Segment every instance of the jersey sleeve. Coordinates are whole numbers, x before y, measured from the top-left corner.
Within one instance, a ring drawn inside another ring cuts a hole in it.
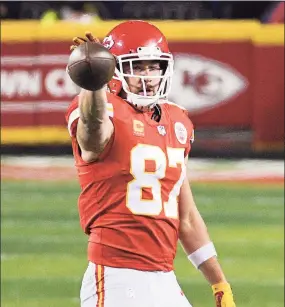
[[[81,151],[78,143],[77,136],[77,128],[80,115],[79,108],[79,98],[80,97],[76,96],[71,103],[66,112],[65,117],[67,125],[67,126],[71,139],[73,153],[75,160],[78,165],[86,165],[89,163],[84,162],[81,157]],[[113,115],[114,115],[113,104],[108,101],[112,101],[112,96],[107,95],[107,106],[106,104],[107,113],[111,120],[112,120]],[[112,145],[114,137],[112,135],[112,137],[109,142],[106,146],[101,154],[100,154],[98,159],[101,159],[106,156],[110,149]]]
[[[73,100],[69,107],[68,107],[67,111],[65,115],[66,123],[67,121],[67,126],[69,133],[71,137],[75,137],[76,136],[77,126],[79,118],[78,95]]]
[[[73,100],[68,109],[65,116],[66,121],[68,130],[71,137],[75,137],[76,136],[78,120],[79,120],[79,103],[78,105],[79,99],[77,95]],[[109,117],[113,117],[113,112],[114,114],[113,108],[112,101],[113,95],[107,92],[107,101],[108,99],[107,106],[107,112]]]

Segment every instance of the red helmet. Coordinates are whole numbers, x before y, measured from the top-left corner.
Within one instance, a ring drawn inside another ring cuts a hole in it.
[[[173,72],[173,57],[169,50],[167,41],[165,37],[159,29],[153,25],[147,22],[138,20],[122,22],[107,34],[102,43],[117,59],[117,67],[113,78],[108,85],[111,92],[117,94],[123,89],[127,93],[129,101],[142,106],[154,104],[159,99],[167,96],[170,90]],[[123,69],[123,63],[129,63],[131,72],[133,72],[132,65],[134,61],[141,61],[144,60],[155,60],[164,61],[163,74],[156,76],[152,76],[152,78],[160,79],[160,84],[156,94],[153,96],[146,96],[145,78],[150,78],[130,73],[125,73]],[[138,95],[130,92],[125,77],[137,77],[141,78],[145,95]]]

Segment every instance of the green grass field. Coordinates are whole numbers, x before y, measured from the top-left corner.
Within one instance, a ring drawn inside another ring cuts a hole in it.
[[[6,180],[2,183],[1,234],[2,265],[1,274],[1,307],[72,307],[79,306],[79,291],[81,280],[87,264],[86,255],[87,238],[80,229],[77,211],[77,199],[79,189],[77,183],[12,182]],[[206,222],[219,254],[219,258],[235,293],[237,307],[284,307],[284,251],[284,213],[283,209],[284,197],[284,190],[282,186],[222,184],[193,184],[195,199]],[[194,269],[180,248],[176,260],[176,270],[183,289],[194,307],[210,307],[215,305],[210,288],[199,272]]]

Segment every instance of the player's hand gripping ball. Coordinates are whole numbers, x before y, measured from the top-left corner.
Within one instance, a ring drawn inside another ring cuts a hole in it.
[[[83,38],[79,36],[75,37],[72,39],[73,45],[70,46],[70,51],[72,51],[81,44],[88,41],[93,42],[101,43],[100,42],[100,40],[98,38],[94,37],[92,33],[89,31],[85,31],[85,38]]]
[[[76,44],[71,46],[71,50],[73,50],[69,58],[67,67],[67,71],[69,75],[73,82],[82,88],[88,90],[93,91],[97,90],[101,88],[111,80],[114,74],[115,67],[116,63],[114,56],[103,46],[97,40],[95,41],[80,39],[84,42],[80,42],[74,41],[81,38],[76,38],[72,41]]]

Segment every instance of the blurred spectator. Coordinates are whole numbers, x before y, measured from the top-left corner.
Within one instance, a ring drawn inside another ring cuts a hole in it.
[[[1,19],[5,19],[8,14],[8,9],[6,5],[2,3],[0,3],[0,11]]]
[[[79,3],[79,5],[75,5],[71,6],[67,5],[64,5],[57,11],[51,8],[44,12],[41,18],[42,23],[51,23],[57,20],[72,20],[78,22],[84,23],[88,23],[96,21],[96,20],[100,20],[96,7],[91,3]]]
[[[285,19],[284,16],[284,12],[285,8],[284,5],[284,1],[281,1],[276,4],[275,2],[270,8],[264,15],[262,19],[263,22],[268,23],[284,23]]]
[[[48,10],[44,12],[41,18],[41,23],[44,24],[50,24],[58,20],[59,20],[59,16],[58,12],[53,9],[48,9]]]
[[[13,7],[11,2],[1,2],[0,4],[0,8],[1,20],[10,19],[19,19],[18,8],[19,6],[20,5],[14,2],[15,4]]]
[[[89,2],[86,3],[82,2],[80,6],[76,7],[74,6],[70,7],[69,4],[65,5],[60,8],[60,19],[65,20],[72,20],[84,23],[88,23],[92,21],[99,20],[100,18],[97,11],[96,7],[93,3]]]

